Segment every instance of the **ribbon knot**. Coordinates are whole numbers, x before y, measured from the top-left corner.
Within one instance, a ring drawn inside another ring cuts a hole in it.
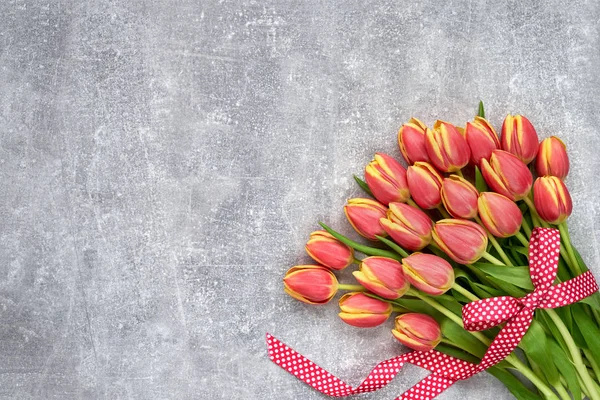
[[[335,397],[339,397],[378,390],[388,384],[406,361],[433,372],[404,393],[396,400],[431,400],[458,380],[466,379],[498,363],[508,356],[517,346],[532,322],[535,308],[555,308],[574,303],[596,292],[598,287],[593,275],[588,271],[568,281],[553,286],[557,273],[560,245],[560,237],[557,229],[537,228],[532,232],[529,251],[529,268],[534,291],[521,298],[506,296],[484,299],[464,305],[462,311],[465,329],[472,331],[487,329],[505,322],[504,326],[493,341],[479,364],[470,363],[433,350],[425,352],[412,351],[379,363],[359,386],[354,388],[329,373],[267,333],[269,357],[277,364],[322,393]]]

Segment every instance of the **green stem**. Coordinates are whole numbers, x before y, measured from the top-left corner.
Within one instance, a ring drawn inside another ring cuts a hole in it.
[[[455,282],[451,289],[453,289],[460,293],[467,298],[472,301],[479,301],[480,299],[465,288],[456,282]]]
[[[399,255],[393,252],[381,249],[379,249],[360,244],[361,243],[356,242],[337,232],[325,224],[321,222],[318,223],[328,232],[337,239],[343,243],[362,253],[366,255],[373,256],[381,256],[391,258],[401,262],[402,259]]]
[[[571,356],[574,365],[585,386],[588,390],[589,396],[592,400],[599,400],[600,396],[595,387],[594,383],[585,366],[579,350],[568,330],[559,316],[553,309],[546,309],[545,311],[552,320],[563,338]]]
[[[355,257],[353,257],[353,264],[355,264],[360,265],[362,262],[362,260]]]
[[[583,349],[583,352],[593,370],[596,380],[600,381],[600,367],[596,361],[593,355],[589,349]]]
[[[555,389],[559,395],[562,400],[572,400],[572,398],[561,383],[559,382],[556,383],[552,385]]]
[[[512,354],[506,357],[506,361],[513,365],[515,369],[516,369],[528,379],[549,399],[558,400],[558,398],[546,384],[536,375],[525,364]],[[424,295],[413,289],[409,289],[407,293],[420,299],[442,313],[444,315],[460,326],[464,328],[462,321],[462,319],[440,304],[436,301]],[[479,332],[468,332],[488,347],[491,342],[487,337]]]
[[[571,262],[574,269],[572,272],[576,275],[575,276],[581,275],[582,271],[580,267],[576,257],[574,253],[569,234],[567,224],[564,222],[560,224],[559,223],[558,228],[560,232],[561,238],[564,241],[565,247]]]
[[[421,209],[420,208],[420,207],[415,203],[413,199],[409,198],[407,201],[407,204],[413,207]]]
[[[495,265],[505,266],[506,264],[496,258],[490,254],[486,252],[485,251],[481,257]]]
[[[352,291],[363,292],[367,290],[363,286],[359,285],[347,284],[338,284],[338,289],[341,290]]]
[[[404,249],[394,242],[384,237],[378,236],[376,234],[376,238],[391,248],[403,257],[408,257],[409,255]]]
[[[527,235],[527,237],[531,237],[532,230],[527,221],[525,217],[523,217],[522,222],[522,227]]]
[[[527,249],[529,249],[529,242],[525,236],[520,232],[518,232],[515,236],[521,243]]]
[[[446,211],[446,210],[443,205],[439,204],[436,208],[440,213],[444,219],[448,219],[453,217]]]
[[[478,224],[483,227],[487,234],[489,240],[507,266],[514,266],[513,264],[504,251],[496,239],[485,227],[485,226],[481,220],[477,215],[475,219]]]

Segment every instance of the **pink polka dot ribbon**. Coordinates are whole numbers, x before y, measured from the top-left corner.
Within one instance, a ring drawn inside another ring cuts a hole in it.
[[[485,299],[470,303],[463,307],[463,322],[466,329],[471,331],[484,330],[506,322],[490,346],[479,364],[470,363],[433,350],[425,352],[414,351],[397,356],[377,364],[362,383],[356,389],[342,381],[283,343],[268,333],[266,337],[269,357],[276,364],[320,392],[333,397],[341,397],[378,390],[387,385],[407,362],[433,372],[395,400],[429,400],[434,398],[457,381],[466,379],[498,363],[508,356],[517,346],[532,322],[534,310],[538,308],[555,308],[574,303],[596,292],[598,287],[593,275],[589,271],[573,279],[553,286],[557,273],[560,245],[560,237],[557,230],[546,228],[535,228],[532,234],[529,252],[529,262],[531,278],[535,291],[519,299],[508,296]]]

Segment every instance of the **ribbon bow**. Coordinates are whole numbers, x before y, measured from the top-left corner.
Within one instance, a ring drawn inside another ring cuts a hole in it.
[[[385,386],[391,381],[406,361],[433,372],[395,400],[421,399],[429,400],[434,398],[458,380],[466,379],[498,363],[508,356],[517,346],[531,324],[535,308],[555,308],[574,303],[596,292],[598,287],[593,275],[588,271],[568,281],[552,286],[557,273],[560,245],[560,237],[557,230],[548,228],[535,228],[531,236],[529,252],[529,263],[531,279],[535,290],[521,299],[505,296],[480,300],[463,306],[463,322],[466,329],[472,331],[485,330],[502,323],[507,322],[493,341],[479,364],[473,364],[444,354],[434,350],[423,352],[415,351],[398,356],[382,362],[375,366],[369,375],[358,387],[354,388],[310,361],[269,334],[267,338],[269,357],[275,363],[322,393],[334,397],[340,397],[377,390]]]

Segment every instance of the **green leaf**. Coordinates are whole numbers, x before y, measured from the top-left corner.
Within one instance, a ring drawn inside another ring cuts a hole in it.
[[[576,324],[596,362],[600,362],[600,341],[597,339],[600,338],[600,330],[590,316],[587,315],[582,305],[574,304],[571,309],[575,324]]]
[[[554,362],[567,384],[567,387],[570,391],[574,399],[581,399],[581,390],[579,385],[577,372],[571,361],[557,343],[552,339],[548,339],[547,343],[548,345],[547,351],[551,354]]]
[[[577,346],[583,349],[588,349],[588,346],[577,324],[574,324],[573,317],[572,313],[573,307],[578,307],[578,305],[574,304],[556,309],[557,314],[560,316],[562,321],[564,322],[572,336]]]
[[[394,242],[393,241],[381,236],[376,235],[376,238],[391,248],[403,257],[408,257],[409,255],[404,249]]]
[[[492,367],[486,371],[495,377],[503,383],[510,392],[514,395],[516,399],[521,400],[541,400],[544,398],[532,392],[516,377],[508,371],[504,369],[501,369],[496,367]]]
[[[536,318],[540,318],[544,321],[544,325],[550,332],[552,337],[557,341],[560,346],[564,351],[568,351],[568,349],[560,331],[556,327],[553,320],[547,315],[547,313],[542,311],[538,311],[535,315]]]
[[[341,242],[366,255],[373,256],[381,256],[391,258],[401,262],[402,259],[399,255],[393,252],[381,249],[370,247],[359,243],[354,241],[343,235],[337,232],[322,222],[318,222],[324,229]]]
[[[367,184],[366,182],[361,179],[356,175],[353,175],[354,179],[364,192],[369,195],[369,196],[374,198],[374,196]]]
[[[539,321],[533,320],[527,332],[519,344],[519,345],[539,368],[551,384],[555,384],[559,382],[559,374],[557,369],[553,362],[552,357],[547,351],[547,336]]]
[[[393,301],[394,304],[396,304],[413,312],[425,314],[432,316],[435,319],[439,321],[445,318],[440,312],[426,303],[419,299],[411,299],[403,297]],[[369,293],[365,293],[367,296],[381,299],[380,297],[373,295]]]
[[[475,263],[474,266],[487,275],[497,279],[527,290],[534,290],[531,280],[528,266],[516,266],[512,267],[504,266],[500,266],[492,264],[480,263]]]
[[[447,318],[443,318],[440,322],[440,325],[443,336],[447,338],[457,346],[480,359],[483,357],[487,349],[487,347],[461,326],[460,326],[453,321]]]
[[[575,255],[575,257],[580,266],[582,272],[586,272],[589,270],[587,266],[582,258],[580,254],[574,246],[572,248]]]
[[[496,289],[475,281],[471,277],[471,276],[461,269],[455,268],[455,280],[463,279],[467,282],[474,293],[476,295],[480,298],[485,298],[496,297],[504,295],[503,292]]]
[[[596,292],[591,295],[579,301],[582,303],[588,304],[589,306],[598,311],[600,311],[600,292]]]
[[[481,193],[488,191],[489,191],[489,189],[486,182],[481,173],[480,169],[476,166],[475,169],[475,185],[477,190]]]
[[[456,315],[461,316],[462,314],[462,305],[453,297],[446,294],[436,296],[429,296],[434,299]]]
[[[485,113],[483,101],[480,100],[478,108],[478,116],[484,118],[485,118]]]
[[[475,364],[479,363],[481,360],[475,357],[463,350],[459,348],[448,345],[448,344],[441,343],[436,346],[435,350],[453,357]]]

